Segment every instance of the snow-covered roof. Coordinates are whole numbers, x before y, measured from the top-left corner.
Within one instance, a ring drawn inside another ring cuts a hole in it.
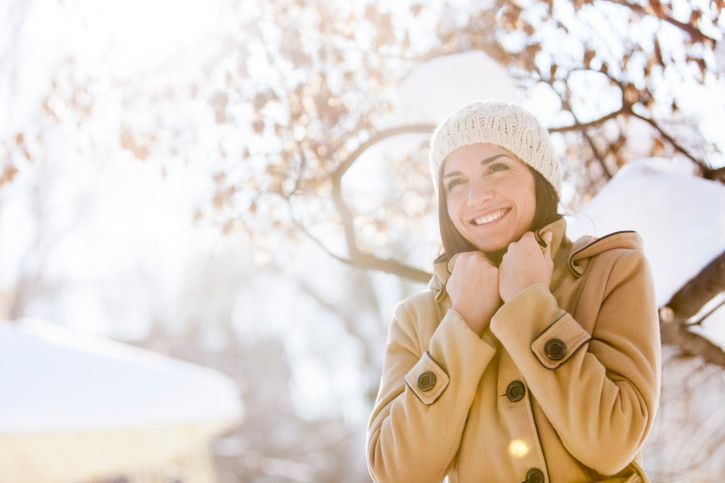
[[[696,275],[725,249],[725,188],[722,184],[692,175],[692,164],[687,162],[656,158],[650,158],[628,163],[600,191],[568,225],[568,235],[572,240],[585,233],[600,236],[619,230],[635,230],[642,236],[646,255],[651,265],[655,286],[658,306],[664,306],[685,283]],[[709,338],[725,348],[725,331],[716,328],[717,324],[710,324]]]
[[[16,323],[0,322],[0,377],[2,392],[0,399],[0,434],[41,432],[74,431],[90,429],[135,428],[167,424],[235,422],[241,418],[243,410],[236,386],[231,379],[215,371],[114,341],[85,335],[40,320],[26,319]]]
[[[646,159],[629,163],[618,172],[583,209],[583,215],[570,224],[569,236],[575,238],[580,234],[588,233],[599,236],[618,230],[635,230],[643,237],[646,254],[651,263],[657,291],[657,301],[659,305],[665,304],[684,283],[698,273],[701,269],[722,252],[725,245],[725,188],[722,184],[692,175],[689,165],[665,159]]]

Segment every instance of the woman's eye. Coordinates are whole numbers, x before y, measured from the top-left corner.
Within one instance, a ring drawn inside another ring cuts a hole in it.
[[[463,182],[462,181],[461,179],[453,179],[447,183],[446,188],[449,191],[459,184]]]
[[[508,166],[503,163],[495,163],[490,166],[490,171],[495,171],[504,170],[508,169]]]

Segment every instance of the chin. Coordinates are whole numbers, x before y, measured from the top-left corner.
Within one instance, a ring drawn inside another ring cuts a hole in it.
[[[489,240],[485,243],[479,243],[471,242],[479,250],[486,253],[493,253],[502,251],[506,250],[510,242],[502,243],[504,242],[493,242]]]

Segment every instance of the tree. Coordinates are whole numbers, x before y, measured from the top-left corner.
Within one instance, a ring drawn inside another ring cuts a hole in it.
[[[175,76],[181,65],[179,58],[134,79],[112,79],[107,87],[87,73],[84,78],[73,58],[59,72],[37,115],[45,126],[79,122],[75,145],[87,150],[93,135],[85,127],[95,121],[100,100],[110,97],[123,108],[115,126],[118,144],[108,148],[110,156],[125,153],[139,160],[155,160],[166,170],[176,162],[199,164],[209,171],[214,188],[209,206],[201,207],[196,216],[216,222],[225,233],[244,233],[263,253],[302,236],[314,241],[336,259],[359,268],[383,271],[425,284],[431,274],[389,247],[412,237],[434,205],[425,161],[426,142],[433,124],[390,125],[393,87],[424,62],[450,54],[480,49],[508,69],[525,92],[544,92],[558,100],[562,123],[548,128],[567,148],[563,154],[564,178],[574,185],[579,197],[569,201],[573,207],[591,197],[633,156],[645,154],[679,156],[690,160],[703,178],[723,180],[722,154],[716,144],[708,142],[696,121],[680,113],[681,93],[687,83],[706,86],[722,80],[713,56],[723,4],[719,2],[653,1],[645,5],[624,0],[495,2],[464,9],[439,4],[384,8],[374,3],[348,5],[281,0],[251,10],[239,4],[229,6],[237,28],[219,32],[215,49],[193,75]],[[344,190],[346,173],[373,147],[392,137],[417,133],[406,152],[389,156],[392,167],[407,174],[397,179],[396,191],[406,193],[406,204],[386,201],[364,211],[356,210]],[[32,163],[29,137],[41,145],[49,130],[25,130],[12,133],[2,144],[5,161],[2,179],[7,184],[24,165]],[[639,123],[648,126],[643,138],[632,139],[632,125]]]
[[[507,68],[526,92],[544,92],[558,100],[562,122],[549,128],[566,148],[562,158],[565,178],[575,186],[580,198],[570,201],[573,206],[591,197],[631,158],[649,154],[686,158],[703,178],[723,181],[722,154],[714,143],[708,142],[695,120],[680,113],[681,93],[687,83],[706,86],[722,80],[713,59],[723,2],[709,2],[705,10],[699,2],[650,2],[646,5],[622,0],[562,2],[495,2],[468,9],[413,4],[405,11],[385,9],[373,3],[362,6],[281,1],[267,4],[258,13],[235,12],[242,20],[237,36],[228,37],[220,54],[210,60],[202,80],[187,87],[174,86],[166,97],[132,88],[125,94],[130,113],[168,108],[203,98],[212,117],[219,148],[212,152],[215,192],[209,209],[199,211],[199,216],[215,220],[225,232],[241,231],[255,241],[261,250],[270,250],[276,238],[308,237],[336,259],[359,268],[388,272],[418,282],[426,282],[431,274],[377,240],[381,232],[400,241],[410,239],[418,221],[433,207],[425,160],[425,143],[433,124],[391,125],[387,120],[394,107],[389,91],[419,65],[436,57],[479,49]],[[407,173],[397,179],[396,191],[406,193],[411,203],[385,202],[366,211],[355,210],[344,190],[346,175],[369,149],[394,136],[421,133],[409,151],[390,158],[391,167]],[[137,132],[126,124],[121,145],[143,159],[151,153],[176,154],[157,140],[168,136],[175,140],[190,135],[159,119],[147,132]],[[648,128],[634,140],[631,126],[639,124]],[[722,361],[722,352],[714,349],[710,362]]]
[[[685,81],[704,85],[721,79],[713,59],[722,2],[708,2],[706,11],[696,2],[649,2],[646,6],[626,0],[494,2],[467,9],[415,3],[406,7],[382,7],[373,2],[358,6],[283,0],[252,9],[232,4],[228,16],[239,19],[234,30],[219,32],[217,50],[207,56],[197,75],[181,82],[174,75],[179,58],[135,79],[113,80],[110,90],[125,108],[118,123],[118,149],[138,159],[163,159],[166,166],[176,161],[206,165],[216,188],[209,209],[200,209],[199,216],[214,219],[225,232],[238,231],[259,240],[260,247],[273,234],[313,237],[316,223],[335,223],[344,241],[344,253],[328,250],[336,258],[357,267],[388,272],[425,283],[430,275],[397,258],[376,255],[376,243],[360,234],[367,225],[380,232],[398,207],[384,206],[373,216],[352,210],[343,190],[343,178],[368,149],[391,137],[420,132],[422,143],[400,156],[399,162],[411,168],[411,178],[429,176],[420,162],[432,124],[388,125],[389,114],[394,108],[390,90],[416,67],[436,57],[478,49],[508,68],[525,92],[544,87],[558,99],[564,122],[549,129],[563,138],[566,178],[576,186],[582,200],[592,196],[632,155],[632,144],[647,144],[650,153],[683,156],[696,165],[702,177],[720,180],[723,170],[714,167],[723,158],[716,145],[705,141],[699,126],[691,125],[687,131],[670,129],[671,122],[691,123],[691,119],[679,119],[678,92]],[[90,79],[70,82],[79,69],[61,70],[39,114],[57,121],[60,110],[87,114],[79,123],[92,122],[97,99],[108,94]],[[6,180],[24,161],[24,132],[17,132],[3,143],[7,153]],[[641,121],[651,128],[646,139],[630,140],[629,125]],[[428,197],[432,190],[423,183],[402,186],[420,197]],[[195,139],[201,127],[212,131],[208,140]],[[420,214],[398,209],[405,218]],[[675,84],[674,92],[664,92],[666,84]]]

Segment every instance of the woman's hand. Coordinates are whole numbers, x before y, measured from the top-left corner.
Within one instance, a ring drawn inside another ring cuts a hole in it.
[[[517,241],[509,244],[500,264],[499,286],[501,299],[506,302],[512,298],[521,290],[537,282],[542,282],[549,288],[553,270],[553,263],[550,252],[553,233],[547,232],[542,236],[548,245],[543,250],[536,240],[533,232],[528,231]]]
[[[480,336],[489,324],[492,316],[500,305],[501,300],[499,296],[499,269],[480,251],[462,252],[456,255],[457,259],[452,273],[447,282],[446,289],[452,302],[452,306],[463,318],[472,330]]]

